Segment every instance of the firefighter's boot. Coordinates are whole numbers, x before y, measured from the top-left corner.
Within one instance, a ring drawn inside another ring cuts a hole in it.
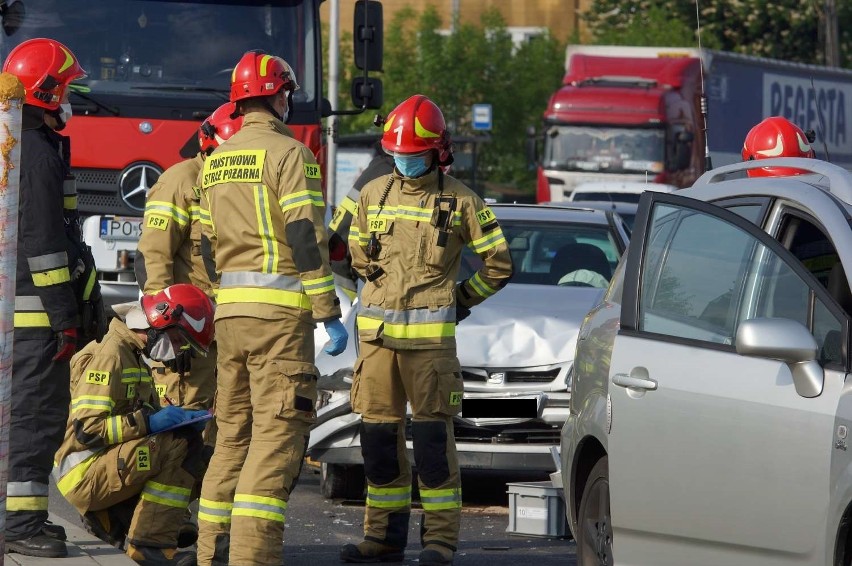
[[[347,563],[369,563],[392,562],[402,562],[404,559],[404,549],[390,546],[381,543],[365,540],[357,544],[348,544],[342,547],[340,551],[340,561]]]
[[[100,539],[117,548],[122,549],[127,532],[127,528],[120,523],[107,509],[94,512],[88,512],[81,516],[81,519],[86,531]]]
[[[125,553],[138,564],[142,566],[197,566],[197,560],[195,554],[190,552],[185,552],[177,553],[177,549],[165,549],[153,547],[129,544]]]
[[[440,545],[428,544],[421,552],[419,556],[419,566],[441,566],[452,565],[454,552],[450,549]]]

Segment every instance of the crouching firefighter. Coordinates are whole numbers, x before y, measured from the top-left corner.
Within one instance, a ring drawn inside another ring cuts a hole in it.
[[[420,566],[451,565],[458,541],[462,499],[452,420],[462,407],[463,383],[456,353],[455,328],[474,306],[500,290],[512,276],[512,261],[504,235],[490,208],[467,187],[441,170],[452,161],[449,135],[440,109],[424,95],[414,95],[392,111],[384,123],[383,149],[394,157],[395,171],[366,184],[362,190],[348,241],[354,268],[365,280],[358,319],[360,347],[351,391],[353,411],[362,414],[361,445],[368,483],[363,542],[342,547],[339,558],[345,562],[380,562],[402,560],[407,542],[412,476],[405,445],[406,400],[411,403],[413,443],[422,507]],[[463,246],[468,245],[484,260],[479,272],[456,286]]]
[[[201,435],[208,412],[171,406],[161,408],[145,360],[169,361],[187,343],[204,355],[213,339],[213,305],[203,291],[190,284],[176,284],[154,295],[144,295],[140,301],[114,307],[125,320],[112,320],[108,333],[100,343],[92,342],[75,356],[72,363],[70,414],[63,443],[57,454],[53,473],[58,490],[81,514],[88,530],[103,540],[121,548],[127,539],[126,554],[142,565],[196,564],[195,556],[187,552],[176,556],[178,535],[194,485],[200,476]]]

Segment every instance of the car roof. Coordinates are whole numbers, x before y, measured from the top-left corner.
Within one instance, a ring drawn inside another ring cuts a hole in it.
[[[598,210],[610,210],[618,213],[635,214],[638,209],[638,203],[614,200],[588,201],[569,201],[574,206],[583,207]],[[561,204],[558,202],[548,202],[543,204],[555,206]]]
[[[499,220],[558,222],[569,222],[607,225],[608,221],[606,211],[578,206],[572,206],[570,202],[563,205],[557,203],[545,205],[519,204],[495,204],[490,206]]]
[[[649,183],[637,181],[595,181],[581,183],[574,187],[573,192],[592,192],[633,193],[640,193],[649,190],[664,192],[671,192],[677,190],[677,187],[668,184],[654,183]]]
[[[697,180],[692,187],[683,191],[684,196],[710,201],[735,196],[763,196],[780,197],[796,200],[804,198],[807,191],[817,190],[830,195],[848,211],[852,211],[852,173],[837,165],[817,159],[805,158],[772,158],[731,164],[708,171]],[[782,177],[745,177],[747,170],[766,166],[782,167],[803,169],[810,172],[802,175]]]

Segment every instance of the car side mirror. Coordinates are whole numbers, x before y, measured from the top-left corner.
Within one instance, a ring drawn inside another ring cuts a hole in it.
[[[357,0],[355,4],[353,37],[354,41],[353,46],[356,68],[368,71],[382,71],[383,65],[383,8],[381,2],[370,0]]]
[[[808,329],[797,321],[780,318],[757,318],[744,321],[738,328],[735,342],[737,354],[747,356],[768,358],[783,361],[789,366],[797,393],[802,397],[809,398],[820,396],[824,386],[824,371],[816,360],[818,351],[818,344]]]

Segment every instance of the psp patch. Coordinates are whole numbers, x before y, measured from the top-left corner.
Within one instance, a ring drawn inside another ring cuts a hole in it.
[[[149,214],[146,224],[146,227],[156,229],[163,231],[167,229],[170,219],[167,217],[153,214]]]
[[[136,456],[136,471],[151,471],[151,465],[150,450],[148,446],[142,446],[137,449]]]
[[[457,406],[461,404],[463,397],[463,392],[451,392],[449,398],[449,406]]]
[[[86,374],[85,382],[89,384],[100,385],[109,385],[110,379],[110,372],[106,371],[93,370],[89,370]]]
[[[311,179],[321,179],[321,174],[319,166],[314,164],[304,164],[305,177]]]
[[[480,226],[484,226],[495,219],[495,215],[490,208],[486,207],[476,213],[477,218]]]

